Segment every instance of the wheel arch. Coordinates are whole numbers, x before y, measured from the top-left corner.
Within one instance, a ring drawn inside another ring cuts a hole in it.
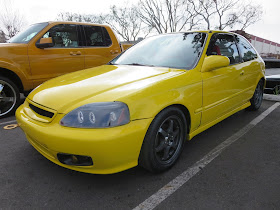
[[[266,85],[266,81],[264,77],[261,77],[260,80],[262,80],[264,85],[263,86],[264,89]]]
[[[181,104],[173,104],[171,105],[170,105],[162,109],[158,114],[164,110],[171,107],[175,107],[182,111],[184,115],[187,122],[187,134],[189,134],[191,127],[191,118],[189,110],[187,107]]]
[[[6,77],[7,78],[14,82],[17,87],[18,87],[20,92],[23,92],[24,90],[23,84],[19,76],[14,72],[8,69],[4,68],[1,68],[0,66],[0,76]]]

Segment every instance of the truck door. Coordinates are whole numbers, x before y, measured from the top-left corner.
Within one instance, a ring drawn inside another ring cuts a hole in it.
[[[79,70],[84,69],[84,50],[80,43],[81,43],[79,35],[76,24],[60,24],[54,26],[47,31],[44,35],[37,40],[38,43],[41,38],[46,38],[51,37],[54,43],[54,47],[48,48],[40,49],[35,46],[35,43],[30,44],[28,47],[28,52],[31,70],[32,76],[33,81],[35,86],[36,86],[49,79],[67,73]]]
[[[85,46],[85,67],[88,68],[102,65],[107,63],[121,53],[121,50],[118,42],[113,33],[110,35],[105,27],[99,26],[85,25],[81,25],[82,31],[84,32],[85,38],[84,44]]]

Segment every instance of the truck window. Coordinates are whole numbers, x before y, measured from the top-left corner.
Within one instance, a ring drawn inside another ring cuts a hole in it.
[[[74,48],[79,47],[79,44],[77,30],[77,26],[72,24],[61,24],[53,27],[47,32],[44,34],[42,38],[47,38],[51,37],[53,38],[54,46],[53,48]]]
[[[112,42],[109,35],[107,31],[104,27],[98,26],[83,25],[84,30],[85,34],[86,42],[86,46],[91,47],[106,47],[111,45],[112,43]]]
[[[256,52],[248,41],[244,38],[240,36],[236,36],[236,38],[239,48],[241,52],[241,56],[242,56],[244,62],[248,61],[253,60],[258,57]]]

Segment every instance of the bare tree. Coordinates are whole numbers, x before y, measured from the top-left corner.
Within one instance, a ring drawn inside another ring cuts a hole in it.
[[[1,29],[0,32],[0,43],[5,43],[6,42],[6,38],[5,34]]]
[[[110,8],[111,10],[111,14],[106,17],[103,16],[106,23],[110,24],[110,25],[118,35],[119,35],[126,41],[136,41],[136,40],[140,33],[141,33],[142,36],[146,36],[150,33],[148,29],[143,27],[142,21],[141,21],[138,8],[136,6],[124,7],[118,7],[114,5]]]
[[[238,22],[241,26],[240,29],[243,30],[244,30],[249,26],[255,23],[261,19],[263,12],[263,10],[261,6],[259,5],[251,5],[250,3],[244,6],[243,6],[238,15],[239,17]]]
[[[180,31],[184,29],[189,30],[198,24],[196,20],[196,13],[192,4],[185,0],[140,0],[139,3],[140,13],[140,17],[145,24],[150,28],[154,29],[158,33],[164,33],[171,32]]]
[[[240,0],[213,0],[214,6],[215,4],[216,13],[218,18],[218,22],[217,29],[222,30],[224,30],[227,26],[233,27],[234,24],[237,23],[238,19],[238,16],[232,11],[234,10],[236,5],[239,1]]]
[[[201,18],[200,22],[202,20],[206,23],[208,31],[209,29],[210,31],[212,21],[211,20],[211,19],[217,12],[214,2],[216,1],[214,0],[186,0],[193,6],[195,13]]]
[[[136,6],[119,7],[115,5],[111,6],[109,14],[95,14],[61,13],[58,15],[57,20],[71,21],[86,22],[105,23],[109,24],[120,37],[126,41],[135,41],[138,36],[147,36],[152,30],[157,33],[162,33],[175,32],[183,30],[191,30],[202,26],[208,29],[216,29],[223,30],[227,28],[233,28],[243,30],[249,26],[260,20],[262,13],[262,9],[259,5],[247,4],[238,0],[139,0],[138,5]]]
[[[0,14],[0,23],[2,30],[5,34],[6,38],[9,39],[16,35],[23,27],[25,25],[25,21],[23,16],[18,10],[14,9],[12,2],[4,2],[2,9],[2,11]]]
[[[74,13],[66,12],[62,12],[58,14],[56,19],[58,20],[65,21],[83,22],[99,23],[101,24],[104,23],[103,17],[102,15],[84,14]]]
[[[258,5],[246,4],[240,0],[186,0],[191,4],[192,4],[194,9],[197,14],[206,25],[206,27],[209,31],[212,28],[217,28],[215,29],[223,30],[228,27],[232,28],[237,25],[241,26],[242,31],[243,30],[252,24],[260,20],[262,13],[262,8]]]

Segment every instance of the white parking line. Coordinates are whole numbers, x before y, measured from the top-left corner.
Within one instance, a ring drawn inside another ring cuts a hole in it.
[[[176,191],[189,180],[194,176],[203,168],[207,165],[218,156],[228,147],[233,143],[239,139],[245,134],[249,131],[260,122],[274,110],[280,105],[278,101],[257,117],[244,127],[216,147],[206,155],[200,160],[181,174],[167,184],[158,191],[136,207],[135,206],[134,210],[146,209],[148,210],[153,209],[159,205],[163,201],[171,195]]]
[[[9,121],[0,123],[0,125],[3,125],[16,122],[16,120],[11,120],[13,121]]]

